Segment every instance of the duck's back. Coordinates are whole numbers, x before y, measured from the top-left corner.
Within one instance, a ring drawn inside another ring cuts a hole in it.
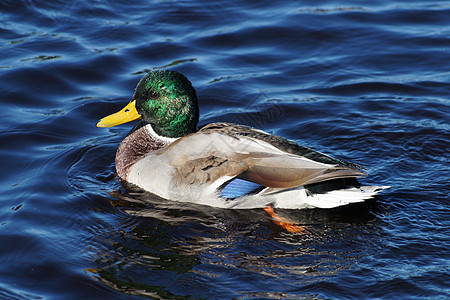
[[[270,134],[265,132],[248,126],[230,123],[221,122],[217,123],[211,123],[200,128],[199,132],[217,132],[224,134],[235,136],[243,136],[248,137],[266,142],[283,151],[288,153],[297,155],[319,162],[327,164],[335,164],[343,166],[352,167],[359,169],[363,169],[362,167],[353,163],[338,159],[332,157],[307,147],[302,146],[291,140],[275,135]]]

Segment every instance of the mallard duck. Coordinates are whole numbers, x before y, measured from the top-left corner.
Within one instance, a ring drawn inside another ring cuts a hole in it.
[[[291,209],[318,208],[331,208],[357,202],[362,202],[372,197],[385,187],[375,186],[361,186],[356,178],[366,176],[363,168],[353,163],[338,159],[297,144],[293,141],[246,126],[230,123],[210,123],[198,129],[199,111],[196,92],[191,83],[184,75],[176,71],[150,71],[139,81],[131,102],[118,112],[103,118],[98,122],[97,127],[110,127],[138,119],[142,119],[123,140],[117,151],[115,160],[117,175],[122,179],[158,196],[170,200],[197,203],[216,207],[241,209],[263,207],[269,204],[273,207]]]

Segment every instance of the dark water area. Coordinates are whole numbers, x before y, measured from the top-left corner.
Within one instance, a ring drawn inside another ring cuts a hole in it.
[[[137,299],[143,297],[166,299],[200,298],[217,299],[337,299],[360,298],[402,299],[448,299],[450,295],[449,132],[450,116],[450,1],[303,1],[297,2],[265,1],[51,1],[12,0],[0,2],[0,157],[0,299]],[[308,228],[307,233],[292,233],[278,226],[264,210],[230,210],[172,202],[150,196],[121,185],[115,174],[114,159],[117,146],[134,124],[105,129],[94,127],[99,118],[118,110],[128,102],[140,77],[148,70],[167,69],[182,71],[196,87],[201,109],[201,124],[217,121],[229,121],[253,126],[291,139],[325,153],[363,165],[370,171],[362,183],[392,186],[367,204],[327,210],[286,210],[279,213]]]

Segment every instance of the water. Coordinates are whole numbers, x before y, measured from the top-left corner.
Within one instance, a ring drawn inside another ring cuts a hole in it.
[[[141,297],[162,298],[258,298],[323,299],[327,298],[442,299],[450,297],[449,220],[449,180],[450,2],[446,1],[303,1],[298,3],[237,1],[49,1],[13,0],[0,3],[0,79],[1,96],[0,146],[1,155],[0,192],[0,297],[6,299],[137,299]],[[306,146],[364,165],[371,173],[364,183],[393,186],[368,204],[329,210],[278,211],[308,229],[307,234],[291,233],[276,225],[262,209],[237,211],[182,204],[143,195],[120,184],[115,177],[114,152],[132,124],[109,129],[95,128],[98,119],[123,107],[131,97],[135,85],[146,70],[168,68],[184,72],[193,83],[200,99],[201,123],[228,121],[246,124],[293,139]]]

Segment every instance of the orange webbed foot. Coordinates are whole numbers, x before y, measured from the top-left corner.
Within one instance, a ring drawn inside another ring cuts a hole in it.
[[[279,216],[274,212],[273,207],[273,206],[269,204],[263,209],[275,220],[273,220],[276,224],[289,231],[293,233],[305,233],[306,231],[306,227],[304,226],[295,225],[293,221],[283,217]]]

